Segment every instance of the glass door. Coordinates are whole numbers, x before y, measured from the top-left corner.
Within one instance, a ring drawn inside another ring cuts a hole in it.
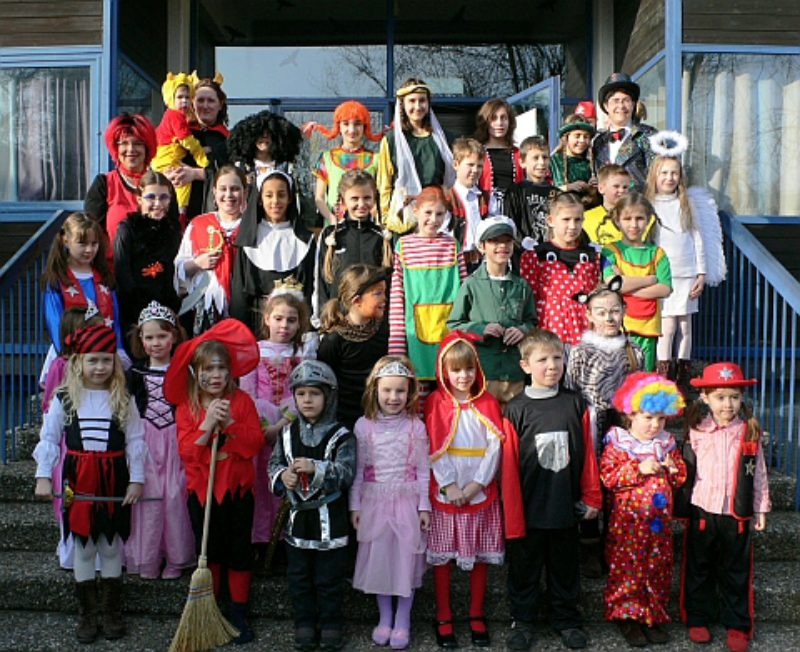
[[[508,103],[514,108],[517,114],[517,128],[515,132],[515,141],[517,145],[525,138],[532,135],[541,135],[546,136],[551,149],[557,144],[561,115],[560,103],[561,97],[561,76],[552,76],[518,93],[507,98]]]

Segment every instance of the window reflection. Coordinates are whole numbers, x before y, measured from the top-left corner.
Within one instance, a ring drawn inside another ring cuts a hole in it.
[[[800,56],[712,54],[689,54],[683,58],[683,130],[689,140],[688,164],[690,183],[708,186],[715,194],[720,208],[740,214],[765,215],[800,215],[800,187],[796,182],[800,169]]]

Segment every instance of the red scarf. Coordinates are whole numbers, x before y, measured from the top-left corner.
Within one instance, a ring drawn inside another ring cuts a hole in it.
[[[81,285],[71,268],[67,268],[67,276],[70,282],[69,284],[60,283],[60,288],[65,310],[72,308],[87,308],[89,304]],[[104,319],[110,320],[113,325],[114,314],[113,301],[111,291],[107,286],[103,284],[99,271],[93,268],[93,281],[95,289],[96,299],[96,305],[100,313]]]
[[[191,222],[191,233],[192,251],[194,256],[216,249],[222,249],[222,256],[213,271],[224,290],[228,301],[230,298],[231,281],[236,250],[234,245],[239,231],[239,226],[228,236],[222,227],[216,213],[207,213],[196,217]]]

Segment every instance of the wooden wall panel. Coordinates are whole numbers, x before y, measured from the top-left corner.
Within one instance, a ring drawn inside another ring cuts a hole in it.
[[[83,45],[102,45],[103,11],[103,0],[18,1],[0,0],[0,47]]]
[[[768,3],[761,0],[683,0],[683,42],[696,43],[758,45],[778,45],[797,46],[800,32],[800,2],[796,0],[772,0]]]
[[[665,41],[664,29],[665,25],[664,6],[663,0],[641,0],[637,2],[628,1],[615,3],[615,13],[616,69],[626,73],[632,74],[664,47]]]

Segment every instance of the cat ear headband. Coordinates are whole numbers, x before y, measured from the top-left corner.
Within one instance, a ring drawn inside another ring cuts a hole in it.
[[[604,292],[610,291],[618,295],[622,300],[621,289],[623,282],[622,276],[617,275],[609,279],[608,283],[604,284],[599,284],[595,289],[588,293],[580,292],[573,296],[574,300],[583,305],[588,305],[592,298]]]

